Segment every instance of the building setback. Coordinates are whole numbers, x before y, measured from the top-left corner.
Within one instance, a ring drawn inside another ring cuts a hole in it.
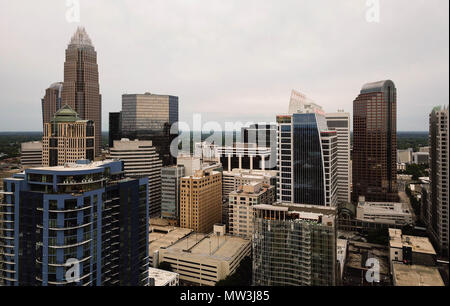
[[[45,123],[43,138],[42,161],[42,165],[47,166],[61,166],[67,163],[73,163],[79,160],[94,160],[95,144],[95,126],[94,122],[80,119],[75,111],[67,105],[57,111],[50,123]]]
[[[99,156],[101,152],[102,138],[101,134],[102,124],[102,115],[101,96],[99,92],[99,77],[97,61],[97,54],[91,40],[84,28],[79,27],[73,36],[66,50],[66,56],[64,66],[64,82],[62,90],[62,100],[64,104],[67,104],[78,113],[81,119],[94,122],[95,128],[95,152],[94,156]]]
[[[125,179],[122,174],[123,166],[121,161],[107,161],[91,163],[84,161],[63,166],[34,168],[4,180],[4,199],[1,206],[0,251],[0,286],[49,286],[76,285],[81,286],[148,285],[148,243],[149,239],[148,216],[148,179]],[[70,271],[73,267],[72,259],[79,263],[79,278],[69,279],[67,275],[74,276]]]
[[[353,175],[353,188],[352,201],[356,203],[360,196],[365,196],[367,201],[379,201],[398,202],[397,171],[397,94],[395,85],[392,81],[387,80],[364,85],[359,95],[354,102],[354,118],[353,161],[352,165]]]
[[[289,204],[275,204],[273,205],[254,205],[255,217],[253,243],[253,286],[336,286],[337,268],[336,217],[336,208]]]
[[[124,172],[127,177],[136,178],[148,177],[149,183],[149,211],[150,217],[160,217],[161,213],[161,173],[162,163],[151,141],[131,141],[128,139],[123,139],[119,141],[114,141],[113,146],[110,150],[110,158],[121,160],[124,164]]]

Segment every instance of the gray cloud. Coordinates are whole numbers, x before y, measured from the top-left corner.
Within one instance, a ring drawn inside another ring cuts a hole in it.
[[[193,113],[201,113],[204,121],[273,121],[276,114],[287,112],[290,89],[296,88],[314,99],[328,111],[342,109],[352,111],[352,102],[364,83],[389,78],[396,83],[398,90],[398,130],[427,130],[428,114],[433,106],[448,104],[449,98],[449,32],[448,0],[411,1],[403,0],[381,0],[381,23],[369,23],[365,21],[366,0],[285,0],[281,1],[269,0],[81,0],[81,25],[85,26],[97,49],[100,69],[100,84],[103,97],[103,127],[107,130],[108,112],[120,110],[122,93],[140,93],[148,91],[180,96],[180,120],[191,122]],[[63,80],[64,50],[78,23],[67,23],[65,1],[57,0],[28,1],[20,0],[0,0],[0,102],[3,107],[0,116],[0,130],[41,130],[40,100],[46,88],[53,82]]]

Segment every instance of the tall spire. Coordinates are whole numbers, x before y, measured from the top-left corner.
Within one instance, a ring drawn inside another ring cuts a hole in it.
[[[73,36],[72,35],[71,41],[69,45],[82,46],[93,46],[92,42],[84,27],[78,27],[77,30]]]

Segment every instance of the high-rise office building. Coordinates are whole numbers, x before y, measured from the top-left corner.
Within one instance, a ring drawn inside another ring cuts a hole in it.
[[[291,115],[277,116],[278,128],[278,166],[279,176],[277,190],[277,198],[279,202],[308,204],[334,207],[337,203],[337,168],[337,133],[328,129],[324,113],[315,108],[305,113],[295,113]]]
[[[30,142],[22,143],[21,146],[21,166],[25,168],[34,167],[38,167],[42,166],[42,156],[43,146],[42,142],[38,141],[33,141],[35,142]]]
[[[261,183],[253,183],[244,185],[229,194],[229,231],[232,235],[250,239],[252,239],[253,233],[253,206],[261,204],[271,204],[275,202],[276,198],[275,187]]]
[[[356,203],[360,196],[365,196],[366,200],[370,202],[382,201],[394,202],[398,202],[397,171],[396,163],[397,159],[397,93],[395,85],[391,80],[365,84],[359,95],[354,102],[354,114],[353,161],[352,165],[353,175],[353,186],[352,201]]]
[[[94,122],[86,120],[81,120],[76,113],[70,106],[66,105],[59,109],[49,123],[45,123],[43,138],[42,161],[42,165],[47,166],[61,166],[67,163],[73,163],[79,160],[94,160],[95,142],[95,126]]]
[[[112,148],[115,140],[120,140],[122,139],[121,132],[121,112],[111,112],[113,113],[109,113],[109,137],[108,141],[109,145],[109,148]]]
[[[270,148],[271,153],[270,156],[271,158],[266,162],[265,169],[276,169],[277,163],[277,129],[276,124],[253,124],[248,127],[242,128],[241,133],[241,142],[245,144],[255,144],[259,147],[266,148]]]
[[[337,255],[336,234],[336,208],[288,204],[265,205],[253,205],[255,215],[253,243],[253,286],[336,286]]]
[[[171,146],[172,142],[178,135],[178,97],[166,95],[159,95],[146,93],[144,94],[126,94],[122,96],[122,107],[121,130],[122,136],[130,139],[151,140],[156,148],[164,166],[168,166],[176,164],[177,150],[178,146],[174,146],[174,157],[171,153]]]
[[[427,211],[429,223],[428,226],[431,237],[438,248],[439,253],[448,258],[449,256],[449,171],[449,110],[447,105],[447,108],[441,107],[435,107],[430,115],[429,131],[430,151],[429,161],[430,167],[430,199]]]
[[[95,156],[99,156],[101,152],[102,138],[101,134],[102,126],[102,117],[101,96],[99,92],[99,77],[97,61],[97,54],[91,40],[84,28],[79,27],[73,36],[66,50],[66,57],[64,67],[64,81],[62,91],[62,99],[63,103],[68,105],[77,112],[81,119],[94,122],[95,128]]]
[[[148,179],[124,179],[122,161],[109,161],[89,163],[85,161],[80,161],[75,164],[68,164],[64,166],[33,168],[4,181],[4,200],[0,206],[2,223],[0,230],[0,285],[13,286],[57,286],[68,285],[89,286],[112,285],[148,285],[149,238],[148,215]],[[80,271],[77,277],[75,270]]]
[[[350,190],[351,183],[350,179],[351,175],[350,162],[350,127],[351,129],[350,120],[350,113],[339,111],[336,113],[327,113],[326,116],[328,129],[333,130],[337,132],[337,172],[338,177],[337,179],[338,183],[337,199],[338,203],[349,203],[351,200],[351,188]]]
[[[46,90],[44,98],[42,100],[42,107],[43,125],[50,122],[54,115],[62,106],[62,94],[63,82],[58,82],[54,83]]]
[[[161,168],[161,189],[162,193],[161,208],[161,217],[175,222],[175,224],[179,224],[180,212],[180,190],[181,178],[185,176],[185,168],[182,166],[170,166]]]
[[[131,141],[125,138],[118,141],[114,141],[113,146],[110,150],[110,158],[121,160],[124,164],[124,172],[127,177],[136,178],[148,177],[149,193],[149,213],[151,218],[158,217],[161,215],[161,173],[162,163],[151,141]]]
[[[183,228],[188,228],[200,233],[211,233],[215,224],[222,223],[222,173],[215,171],[208,171],[198,170],[194,175],[187,177],[181,178],[180,211],[180,226]]]

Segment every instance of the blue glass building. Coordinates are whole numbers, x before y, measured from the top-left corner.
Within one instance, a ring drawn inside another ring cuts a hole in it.
[[[3,200],[0,207],[0,284],[8,286],[70,285],[87,286],[114,285],[148,285],[148,178],[136,179],[125,179],[123,175],[123,165],[121,161],[88,162],[81,161],[67,166],[28,169],[23,173],[4,180]],[[79,278],[71,279],[74,266],[71,261],[79,262]]]
[[[293,203],[326,206],[335,206],[337,199],[337,135],[335,131],[329,131],[327,125],[326,119],[323,114],[316,112],[309,113],[298,113],[291,115],[277,117],[278,127],[278,159],[279,181],[277,192],[278,192],[278,201],[286,203]]]

